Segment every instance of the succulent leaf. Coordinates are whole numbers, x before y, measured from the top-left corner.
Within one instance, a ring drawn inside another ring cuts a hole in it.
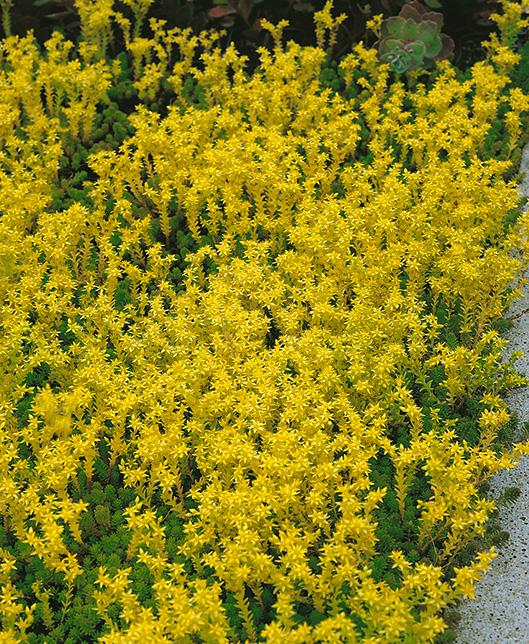
[[[419,16],[423,16],[428,10],[419,0],[412,0],[411,2],[407,2],[405,6],[409,8],[413,8],[419,15]]]
[[[399,16],[404,19],[409,19],[415,22],[421,22],[421,13],[411,4],[405,4],[399,13]]]
[[[405,42],[397,39],[387,38],[379,43],[379,53],[381,60],[390,64],[393,71],[400,73],[418,68],[424,63],[424,57],[426,49],[424,43],[419,41]]]
[[[432,40],[436,38],[440,37],[440,32],[437,24],[432,21],[426,20],[416,24],[416,29],[418,38],[422,40]]]
[[[403,34],[402,39],[408,41],[413,41],[417,39],[417,32],[418,24],[414,21],[409,19],[404,21]]]
[[[426,49],[425,57],[430,58],[434,58],[438,55],[442,48],[441,34],[440,34],[439,29],[435,23],[431,21],[423,21],[417,25],[417,39],[423,43]]]
[[[386,38],[381,40],[379,44],[379,54],[382,56],[395,53],[403,50],[403,44],[402,40],[393,38]]]
[[[441,32],[444,22],[444,17],[442,13],[431,11],[426,13],[422,17],[421,21],[431,21],[435,23]]]
[[[382,38],[390,37],[400,39],[404,39],[405,24],[405,20],[398,16],[392,16],[382,22],[381,29],[381,34]]]
[[[404,46],[405,52],[409,54],[414,67],[419,67],[423,64],[426,51],[426,48],[423,42],[419,41],[415,41]]]
[[[441,39],[442,47],[440,53],[437,55],[436,60],[440,60],[448,57],[454,54],[455,44],[451,37],[445,34],[441,34]]]
[[[396,50],[384,54],[381,58],[383,62],[389,63],[393,71],[397,73],[403,73],[409,69],[412,64],[412,60],[410,55],[402,49]]]
[[[401,57],[394,61],[392,65],[393,70],[397,73],[404,73],[404,72],[409,70],[410,68],[410,63],[409,58],[405,57]]]

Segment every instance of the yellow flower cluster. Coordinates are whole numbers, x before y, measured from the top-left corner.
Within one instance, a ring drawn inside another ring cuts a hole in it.
[[[523,381],[499,359],[504,343],[492,326],[516,292],[505,294],[523,263],[525,215],[514,228],[505,226],[506,216],[518,207],[516,185],[503,179],[509,163],[487,157],[484,142],[492,122],[506,110],[505,128],[514,145],[529,98],[518,90],[504,91],[509,80],[500,64],[488,61],[476,64],[467,80],[459,80],[450,64],[440,64],[433,84],[417,83],[411,92],[376,60],[376,53],[360,45],[340,64],[350,92],[345,96],[320,88],[319,71],[326,57],[322,47],[281,46],[280,28],[274,28],[275,49],[260,52],[260,67],[249,77],[242,58],[232,47],[223,55],[207,40],[176,31],[162,38],[163,24],[141,50],[140,34],[126,32],[140,90],[152,101],[164,76],[176,95],[165,117],[142,106],[130,117],[136,132],[117,149],[91,154],[90,206],[78,203],[60,212],[50,209],[51,187],[57,184],[60,158],[77,141],[89,141],[93,120],[111,82],[113,71],[104,61],[110,0],[77,1],[86,41],[80,57],[72,56],[72,44],[55,34],[41,56],[31,37],[6,39],[1,48],[0,263],[0,511],[5,527],[72,587],[83,565],[65,544],[65,531],[81,544],[79,520],[87,505],[70,497],[81,471],[90,483],[101,441],[138,500],[126,512],[130,541],[127,557],[146,566],[154,578],[155,609],[143,606],[131,588],[128,567],[113,574],[101,567],[93,597],[108,630],[101,642],[235,641],[223,602],[232,597],[247,642],[431,642],[445,627],[440,611],[471,590],[494,553],[483,552],[474,564],[448,572],[460,550],[483,531],[492,504],[479,496],[478,485],[500,468],[512,466],[522,449],[500,456],[491,445],[509,416],[499,394]],[[393,492],[404,525],[413,501],[410,490],[421,480],[429,493],[411,509],[418,513],[417,550],[436,548],[437,560],[412,562],[399,550],[391,553],[396,583],[377,580],[373,563],[381,548],[378,527],[382,503]],[[13,557],[0,549],[0,615],[5,641],[24,641],[32,616],[12,583]],[[436,405],[441,399],[450,411],[470,397],[481,399],[478,442],[459,440],[457,420],[447,420]],[[200,247],[189,255],[181,286],[174,288],[174,239],[178,222],[183,220]],[[184,538],[178,552],[188,567],[170,559],[163,518],[155,510],[160,500],[184,522]],[[460,345],[445,342],[443,311],[462,318]],[[265,625],[256,623],[248,598],[262,605],[271,594],[274,614]],[[207,104],[198,106],[180,92],[189,78],[200,85]],[[391,466],[391,488],[376,484],[374,472],[385,459]],[[27,378],[46,365],[49,385],[33,388]],[[128,1],[140,25],[150,3]],[[327,8],[319,21],[320,37],[334,28]],[[192,66],[196,47],[205,46],[201,66]],[[320,617],[313,623],[297,618],[308,609]],[[30,396],[28,417],[20,421],[19,407]],[[117,292],[126,286],[128,301],[117,307]],[[159,223],[161,239],[153,243],[152,223]],[[47,592],[37,584],[34,595],[43,603]],[[172,47],[181,53],[179,62],[170,65]],[[109,613],[119,604],[120,620]]]

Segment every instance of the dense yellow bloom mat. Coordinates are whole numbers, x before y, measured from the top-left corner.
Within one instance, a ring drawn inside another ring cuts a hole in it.
[[[335,25],[328,5],[317,17],[319,48],[282,43],[281,26],[266,25],[276,41],[251,75],[233,47],[222,53],[212,38],[145,23],[149,2],[132,2],[135,24],[105,1],[77,1],[85,40],[77,47],[56,33],[42,51],[31,36],[6,38],[1,45],[0,102],[0,371],[0,642],[430,642],[447,628],[442,611],[467,594],[493,555],[485,528],[493,506],[481,486],[498,469],[511,466],[525,448],[504,442],[511,424],[501,394],[522,382],[510,362],[502,365],[499,319],[513,296],[512,281],[526,263],[524,229],[513,170],[529,100],[512,79],[519,57],[511,48],[524,23],[521,4],[506,1],[487,58],[464,76],[445,60],[431,74],[396,77],[362,44],[333,68],[325,53]],[[123,35],[127,51],[116,59],[109,54],[112,21]]]

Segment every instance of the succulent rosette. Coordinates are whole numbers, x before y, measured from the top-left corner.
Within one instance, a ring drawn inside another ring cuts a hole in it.
[[[401,73],[421,68],[434,61],[446,58],[453,53],[454,45],[453,40],[445,34],[441,33],[443,25],[443,15],[437,12],[429,11],[418,2],[412,2],[403,7],[398,16],[391,17],[383,21],[381,27],[381,38],[378,44],[378,51],[381,60],[390,64],[395,73]]]

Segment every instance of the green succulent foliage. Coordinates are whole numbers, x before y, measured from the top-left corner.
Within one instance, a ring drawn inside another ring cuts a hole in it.
[[[434,61],[446,58],[453,53],[454,44],[451,38],[441,32],[443,25],[443,17],[440,13],[428,10],[418,2],[414,1],[405,5],[401,10],[398,16],[393,16],[383,21],[381,27],[381,38],[378,44],[379,57],[384,62],[388,62],[395,73],[402,73],[424,67]]]

